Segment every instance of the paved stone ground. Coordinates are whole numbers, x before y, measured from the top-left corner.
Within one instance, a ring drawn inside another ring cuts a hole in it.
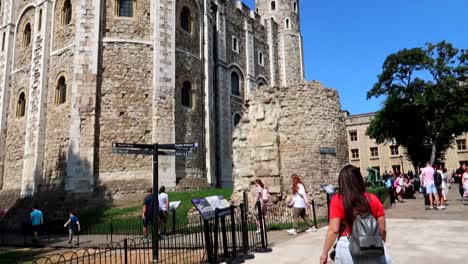
[[[387,210],[388,248],[395,264],[404,264],[408,263],[417,264],[441,263],[446,264],[468,264],[468,203],[457,201],[456,190],[452,190],[449,196],[449,205],[445,211],[426,211],[422,200],[407,200],[403,203],[399,203],[396,208]],[[265,254],[257,253],[255,259],[246,263],[318,263],[326,234],[327,228],[322,228],[316,233],[303,234],[273,246],[273,252]],[[330,259],[328,263],[333,263]]]

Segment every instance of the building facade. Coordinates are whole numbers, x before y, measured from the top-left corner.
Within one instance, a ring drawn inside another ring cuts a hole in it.
[[[349,158],[350,163],[360,168],[363,175],[368,175],[367,168],[372,168],[377,169],[380,173],[397,171],[402,172],[414,171],[413,165],[405,153],[405,149],[401,146],[394,144],[376,144],[375,140],[366,135],[366,131],[376,113],[365,113],[367,114],[348,115],[346,119],[346,124]],[[450,171],[455,170],[464,162],[468,163],[468,150],[467,148],[468,134],[465,134],[457,138],[455,142],[447,152],[444,166]]]
[[[98,184],[115,189],[130,181],[133,189],[151,184],[152,163],[150,158],[141,155],[121,156],[112,153],[112,142],[141,143],[165,143],[198,142],[201,147],[192,159],[161,157],[159,169],[160,183],[170,188],[185,178],[201,178],[213,185],[232,186],[232,129],[241,116],[245,99],[250,92],[263,86],[287,86],[304,82],[303,51],[298,0],[257,0],[255,11],[249,9],[239,0],[72,0],[1,0],[0,5],[0,186],[3,190],[20,189],[23,196],[28,196],[49,185],[63,185],[67,192],[92,192]]]

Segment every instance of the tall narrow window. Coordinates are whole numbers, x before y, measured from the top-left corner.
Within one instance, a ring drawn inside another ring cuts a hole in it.
[[[21,92],[18,98],[17,103],[16,112],[16,116],[17,118],[21,118],[21,117],[25,116],[26,102],[25,93],[23,92]]]
[[[43,9],[39,10],[38,25],[38,31],[41,31],[42,21],[42,10]]]
[[[232,39],[232,50],[236,52],[239,52],[239,47],[238,40],[237,38],[233,36]]]
[[[183,7],[181,13],[180,19],[181,27],[182,29],[188,32],[191,32],[191,12],[189,8],[187,7]]]
[[[55,93],[55,105],[57,105],[64,104],[66,101],[66,95],[67,89],[65,76],[64,78],[63,76],[59,78],[56,88]]]
[[[125,17],[133,17],[134,15],[134,5],[133,1],[135,0],[117,0],[117,6],[118,16]]]
[[[238,74],[236,73],[238,72],[233,71],[231,74],[231,94],[233,95],[240,96],[240,79]]]
[[[258,61],[259,65],[264,65],[264,61],[263,54],[262,52],[259,52],[258,57]]]
[[[181,101],[182,105],[188,107],[192,107],[192,90],[191,83],[187,81],[185,83],[184,81],[182,88]]]
[[[272,11],[276,10],[276,5],[275,1],[272,1],[271,4],[271,9]]]
[[[6,34],[7,33],[3,32],[2,41],[2,50],[3,52],[5,48]]]
[[[297,12],[297,2],[294,2],[293,5],[293,11],[296,12]]]
[[[285,23],[286,25],[286,29],[290,29],[290,22],[289,18],[287,19],[286,19]]]
[[[27,23],[24,29],[23,36],[23,47],[27,47],[30,46],[31,42],[31,27],[30,23]]]
[[[65,0],[64,3],[62,11],[62,25],[67,25],[71,23],[72,17],[72,8],[71,1],[69,0]]]

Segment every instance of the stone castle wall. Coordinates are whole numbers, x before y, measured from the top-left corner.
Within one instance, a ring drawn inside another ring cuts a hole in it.
[[[261,179],[269,189],[275,200],[285,201],[291,193],[291,174],[296,173],[300,175],[304,183],[310,199],[314,199],[318,208],[324,208],[325,196],[319,184],[328,183],[336,184],[339,170],[348,160],[347,152],[346,129],[337,91],[326,88],[318,82],[313,82],[286,88],[269,88],[253,93],[245,110],[243,118],[234,133],[233,151],[235,186],[234,194],[238,196],[241,192],[251,190],[252,186],[251,182],[257,179]],[[335,155],[320,154],[321,147],[331,147],[337,150]]]
[[[242,115],[244,106],[251,93],[269,85],[287,85],[285,69],[291,69],[290,79],[294,84],[303,80],[303,74],[299,17],[287,0],[278,1],[278,10],[273,14],[265,9],[269,1],[259,0],[257,13],[250,9],[240,1],[186,0],[134,1],[132,18],[119,16],[116,1],[71,0],[72,14],[70,23],[64,24],[64,7],[66,0],[47,1],[3,0],[0,12],[0,36],[6,45],[0,56],[0,189],[22,189],[22,195],[29,195],[48,185],[58,185],[72,192],[89,192],[99,187],[114,195],[125,193],[151,185],[152,159],[141,155],[117,155],[112,153],[112,142],[145,143],[165,143],[198,142],[201,146],[192,158],[161,157],[159,171],[160,183],[172,188],[181,183],[182,190],[194,185],[201,189],[200,177],[212,185],[232,186],[232,133],[235,117]],[[291,27],[287,33],[295,36],[291,49],[280,42],[285,36],[283,19],[291,16]],[[191,83],[192,105],[188,107],[182,105],[182,85],[187,81]],[[25,117],[15,117],[19,93],[24,92],[27,99]],[[66,95],[64,104],[56,104],[58,82],[63,77],[66,81]],[[181,13],[183,8],[190,8],[190,33],[181,26]],[[240,95],[233,94],[231,77],[234,72],[240,76]],[[31,45],[24,46],[24,28],[28,22],[31,26]],[[285,48],[291,55],[291,60],[284,59]],[[237,39],[237,51],[233,46],[233,39]]]

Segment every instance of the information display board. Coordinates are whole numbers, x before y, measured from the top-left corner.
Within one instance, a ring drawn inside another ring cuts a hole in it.
[[[336,191],[334,186],[331,184],[321,184],[321,186],[330,197],[334,195]]]
[[[192,199],[192,202],[204,220],[209,220],[214,218],[215,216],[215,210],[216,208],[220,209],[219,214],[219,216],[225,216],[230,214],[229,210],[230,206],[229,202],[221,195],[217,195],[219,196],[213,196],[202,198],[196,199]]]
[[[176,211],[176,209],[180,206],[181,202],[182,201],[172,201],[171,203],[170,201],[169,208],[170,206],[169,211]]]

